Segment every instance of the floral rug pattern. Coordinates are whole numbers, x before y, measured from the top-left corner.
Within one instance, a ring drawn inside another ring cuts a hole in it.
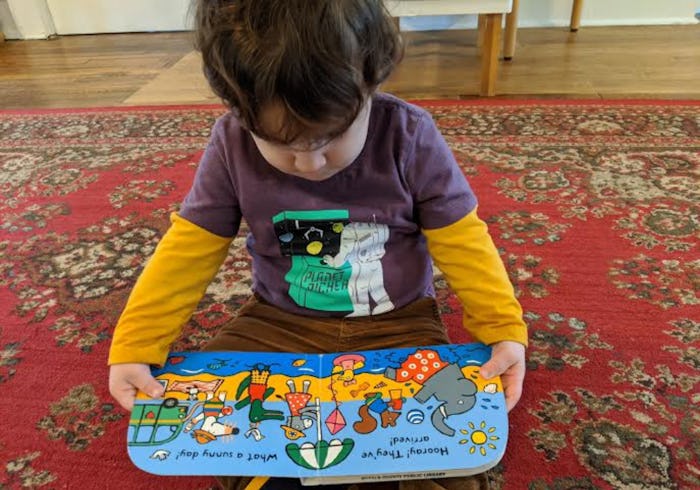
[[[491,474],[493,488],[545,490],[586,489],[688,489],[700,487],[700,251],[700,104],[679,102],[425,102],[480,199],[479,208],[506,263],[529,325],[528,373],[523,398],[511,415],[511,432],[505,457]],[[168,217],[185,195],[214,120],[224,110],[219,107],[172,107],[0,113],[0,375],[1,453],[0,488],[126,488],[131,488],[209,489],[216,485],[211,478],[163,478],[139,472],[128,460],[125,443],[127,416],[109,397],[105,362],[112,328],[144,263],[168,225]],[[195,350],[237,311],[249,292],[249,265],[242,232],[175,348]],[[461,309],[439,274],[435,279],[443,317],[454,341],[469,341],[459,326]]]

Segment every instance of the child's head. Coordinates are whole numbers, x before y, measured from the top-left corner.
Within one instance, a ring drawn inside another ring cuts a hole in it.
[[[238,116],[244,126],[259,138],[274,144],[321,144],[345,132],[358,117],[371,93],[387,78],[402,56],[402,43],[394,23],[380,0],[197,0],[195,26],[197,48],[202,52],[205,74],[213,90]],[[266,112],[277,114],[274,122],[267,121]]]

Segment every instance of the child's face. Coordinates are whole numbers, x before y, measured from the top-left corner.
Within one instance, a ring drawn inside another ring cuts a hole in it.
[[[361,152],[367,137],[371,104],[371,97],[366,103],[351,126],[341,135],[319,146],[304,143],[287,145],[283,145],[264,140],[253,134],[253,139],[259,151],[268,163],[282,172],[309,180],[316,181],[322,181],[337,173],[351,164]],[[262,112],[261,123],[267,127],[279,127],[282,109],[278,106],[271,106]]]

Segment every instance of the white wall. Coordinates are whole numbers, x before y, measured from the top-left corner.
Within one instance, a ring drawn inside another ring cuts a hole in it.
[[[5,32],[6,38],[10,39],[14,38],[31,39],[44,39],[56,33],[52,19],[45,0],[2,0],[5,4],[0,7],[0,24],[4,29],[5,23],[15,31]]]
[[[25,38],[45,38],[56,31],[61,34],[97,32],[123,32],[186,29],[186,15],[190,0],[0,0],[0,26],[8,39]],[[694,13],[700,9],[700,0],[584,0],[581,26],[614,25],[643,25],[695,23]],[[521,0],[519,25],[523,27],[546,26],[567,26],[570,18],[571,0]],[[423,17],[403,18],[401,24],[404,30],[462,28],[473,28],[477,24],[474,16],[452,16],[448,17]]]
[[[8,6],[7,0],[0,0],[0,29],[4,34],[6,38],[12,39],[21,38],[22,36],[17,27]]]
[[[693,15],[700,9],[700,0],[583,0],[581,26],[682,24],[693,24],[697,22]],[[523,27],[535,27],[568,26],[570,20],[572,0],[521,0],[518,26]],[[422,17],[402,18],[400,27],[404,30],[458,29],[474,28],[476,24],[476,16],[438,16],[436,17]]]
[[[103,32],[179,31],[187,29],[188,10],[191,0],[46,0],[53,17],[58,34],[79,34]]]
[[[681,24],[696,23],[694,15],[700,0],[638,0],[634,1],[606,0],[583,0],[582,23],[585,18],[585,25],[637,25],[660,24]],[[520,17],[523,21],[519,24],[524,27],[569,25],[572,0],[523,0],[520,4]]]

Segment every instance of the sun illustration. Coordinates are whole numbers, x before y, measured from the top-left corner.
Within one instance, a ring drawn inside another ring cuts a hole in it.
[[[469,438],[460,440],[459,444],[472,444],[469,448],[469,454],[474,454],[478,450],[482,456],[486,456],[487,452],[487,448],[496,450],[497,446],[492,441],[497,441],[501,438],[493,434],[497,429],[494,427],[487,427],[486,421],[482,421],[477,428],[471,421],[468,424],[471,431],[464,429],[460,429],[460,433],[470,436]]]

